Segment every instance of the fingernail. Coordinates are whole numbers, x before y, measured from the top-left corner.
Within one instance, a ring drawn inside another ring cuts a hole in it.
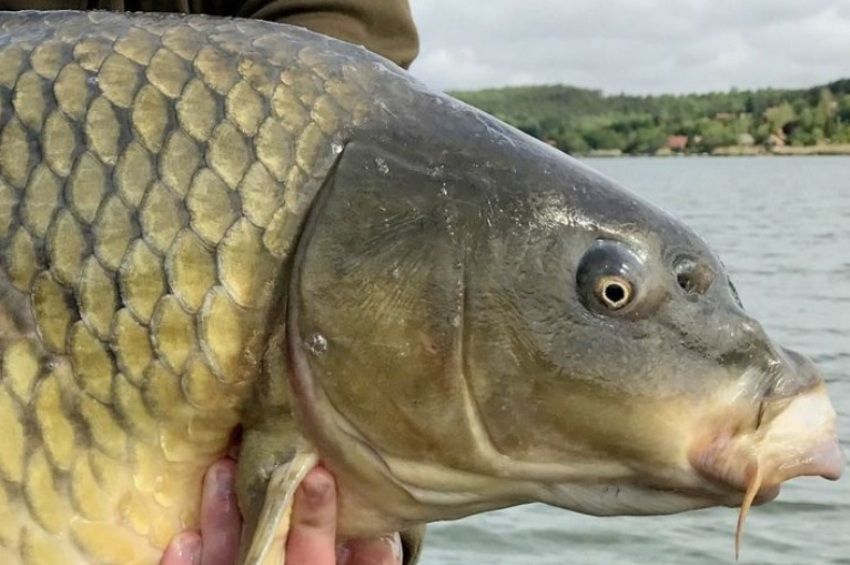
[[[323,473],[309,473],[303,482],[302,487],[307,498],[310,503],[318,505],[327,500],[332,488],[332,484],[328,477]]]
[[[182,563],[187,557],[195,565],[200,564],[201,554],[201,539],[197,533],[188,534],[182,535],[178,541],[177,546],[177,554]]]
[[[217,492],[224,497],[228,497],[233,493],[234,487],[234,481],[233,472],[228,468],[222,465],[217,468],[214,474],[215,487]]]
[[[403,550],[399,534],[397,533],[391,534],[393,535],[383,537],[382,540],[390,546],[395,563],[401,563]]]

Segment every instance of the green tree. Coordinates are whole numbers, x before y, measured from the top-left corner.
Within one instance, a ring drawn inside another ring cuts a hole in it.
[[[625,150],[629,154],[654,154],[661,148],[665,146],[667,136],[661,128],[653,126],[638,129],[632,135]]]
[[[608,149],[615,149],[626,150],[626,140],[623,135],[612,129],[601,127],[597,127],[584,132],[583,137],[590,148],[603,150]]]
[[[777,132],[783,131],[787,125],[796,119],[796,114],[790,103],[786,101],[776,106],[768,108],[764,113],[764,118],[770,126],[772,131]]]
[[[566,153],[579,155],[587,153],[590,148],[588,144],[579,132],[572,130],[563,131],[552,138],[555,142],[557,147]]]
[[[843,123],[850,123],[850,93],[841,97],[838,103],[837,112],[837,116],[839,120]]]
[[[618,149],[630,153],[652,153],[664,145],[669,135],[685,135],[700,141],[691,145],[694,150],[709,151],[717,147],[734,144],[746,133],[758,143],[765,143],[773,133],[782,134],[787,142],[798,145],[832,142],[846,143],[850,121],[850,79],[842,79],[825,86],[799,90],[769,89],[681,95],[639,96],[624,94],[606,95],[599,91],[561,85],[527,86],[454,93],[461,99],[497,116],[536,137],[571,153],[584,153],[593,149]]]
[[[808,146],[815,145],[822,141],[824,137],[823,130],[819,128],[807,129],[800,127],[798,127],[793,129],[788,137],[788,142],[794,146]]]
[[[771,125],[766,122],[761,123],[752,130],[752,134],[756,143],[759,144],[764,144],[767,142],[768,138],[772,132],[769,126]]]
[[[698,144],[701,150],[708,152],[719,147],[733,145],[737,143],[737,134],[735,131],[724,124],[715,120],[705,120],[700,124],[699,133],[701,140]]]
[[[836,130],[832,136],[831,141],[835,143],[850,144],[850,123],[841,123],[836,126]]]
[[[818,103],[814,111],[814,123],[815,127],[820,129],[823,133],[821,139],[828,138],[832,132],[835,123],[834,118],[837,108],[837,103],[832,93],[829,88],[822,88],[819,93],[819,98]]]

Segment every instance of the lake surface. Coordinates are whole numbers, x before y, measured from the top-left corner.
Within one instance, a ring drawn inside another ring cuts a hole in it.
[[[703,236],[726,263],[746,307],[778,342],[811,356],[824,373],[840,420],[840,439],[846,453],[850,453],[850,157],[808,157],[694,158],[635,158],[587,160],[589,164],[687,222]],[[734,563],[733,540],[737,509],[717,508],[664,517],[594,518],[540,505],[529,505],[431,526],[423,562],[427,565],[466,564],[536,565],[575,564],[677,564]],[[809,478],[795,480],[785,486],[776,502],[752,510],[748,520],[740,564],[850,564],[850,471],[838,483]]]

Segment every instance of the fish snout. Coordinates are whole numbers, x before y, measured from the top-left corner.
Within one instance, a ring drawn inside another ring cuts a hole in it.
[[[782,397],[775,399],[766,399],[760,427],[763,431],[755,446],[757,456],[766,471],[766,478],[777,484],[798,476],[818,476],[835,481],[842,475],[845,459],[837,437],[837,416],[828,396],[825,385],[819,378],[814,385],[790,397]]]
[[[769,386],[753,396],[738,396],[736,401],[704,422],[688,453],[689,464],[704,479],[708,480],[707,490],[713,493],[719,503],[740,507],[735,537],[735,553],[739,554],[745,521],[752,505],[766,503],[778,496],[783,481],[802,476],[817,476],[836,481],[843,473],[845,461],[837,436],[837,416],[828,396],[822,377],[809,359],[793,351],[782,348],[771,348],[774,354],[768,370],[762,374],[772,376]]]
[[[836,481],[843,473],[845,458],[838,441],[836,413],[827,394],[825,385],[819,377],[815,383],[791,396],[774,395],[763,399],[756,425],[748,429],[722,427],[708,437],[696,442],[689,454],[690,463],[700,474],[725,491],[747,492],[755,488],[755,503],[767,502],[778,494],[781,483],[798,476],[817,476]]]
[[[793,350],[781,347],[774,349],[776,361],[775,365],[778,369],[776,376],[771,385],[771,390],[767,400],[779,400],[793,397],[822,383],[822,377],[816,365],[807,357]]]
[[[797,476],[819,476],[836,481],[843,472],[844,458],[837,436],[837,416],[828,396],[826,388],[819,370],[809,358],[790,349],[779,348],[779,356],[782,370],[773,384],[770,394],[764,398],[761,406],[757,432],[758,440],[757,452],[765,471],[773,471],[776,484]]]

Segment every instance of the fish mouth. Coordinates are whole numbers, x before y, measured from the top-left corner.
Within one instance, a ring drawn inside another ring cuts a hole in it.
[[[751,506],[763,504],[777,498],[783,481],[802,476],[819,476],[829,480],[838,480],[842,474],[845,462],[837,437],[836,414],[829,400],[822,381],[791,397],[762,402],[755,427],[743,433],[721,426],[718,432],[696,443],[689,453],[689,463],[709,485],[729,493],[733,503],[727,506],[741,506],[735,537],[735,554],[739,554],[744,524]]]
[[[744,518],[751,506],[763,505],[777,498],[785,481],[801,476],[818,476],[833,480],[842,476],[844,457],[837,440],[836,416],[822,383],[817,382],[788,396],[764,397],[764,403],[750,401],[752,396],[736,392],[734,399],[706,403],[705,411],[677,411],[669,420],[684,412],[687,419],[674,426],[677,432],[686,428],[690,432],[678,436],[663,453],[667,466],[658,465],[655,458],[635,463],[624,471],[618,468],[606,479],[553,482],[535,500],[592,515],[643,515],[666,514],[713,506],[741,507]]]
[[[711,483],[727,490],[746,493],[751,490],[756,479],[760,478],[760,490],[755,494],[754,502],[765,502],[778,494],[779,487],[784,481],[801,476],[818,476],[831,480],[839,480],[844,468],[844,456],[837,438],[836,414],[828,398],[823,383],[818,383],[807,391],[783,400],[768,410],[772,413],[767,422],[759,422],[754,429],[742,432],[723,427],[708,437],[696,442],[689,453],[689,462],[697,472]]]
[[[724,438],[719,440],[707,449],[698,449],[691,458],[691,464],[701,479],[706,480],[705,490],[720,498],[719,502],[725,506],[736,507],[743,505],[749,493],[752,506],[758,506],[769,502],[777,498],[781,490],[782,482],[766,482],[756,457],[736,454],[727,450],[728,441]],[[758,481],[757,487],[752,486]]]

